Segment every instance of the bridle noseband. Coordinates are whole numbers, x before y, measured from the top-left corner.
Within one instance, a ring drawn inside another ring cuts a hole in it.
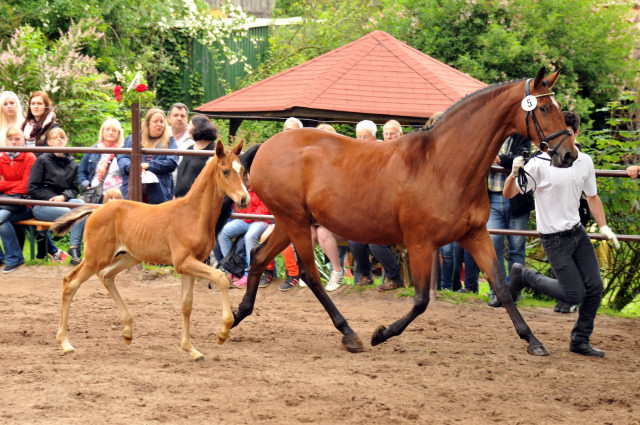
[[[535,113],[535,107],[527,112],[526,120],[527,136],[531,141],[529,126],[529,120],[530,116],[540,142],[539,149],[543,152],[547,152],[551,158],[558,153],[557,151],[566,139],[571,136],[571,132],[566,128],[560,131],[555,132],[545,137],[544,132],[541,127]],[[548,151],[549,147],[548,142],[553,139],[564,134],[564,136],[552,151]],[[529,90],[531,78],[528,78],[525,83],[525,96],[530,96],[530,90]],[[554,96],[553,92],[536,95],[532,97]]]

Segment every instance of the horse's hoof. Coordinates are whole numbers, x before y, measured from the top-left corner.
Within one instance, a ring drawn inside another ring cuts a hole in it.
[[[123,339],[125,343],[125,344],[130,345],[132,343],[132,339],[134,338],[131,337],[123,337]]]
[[[384,327],[386,326],[380,325],[374,332],[371,339],[371,345],[374,346],[378,345],[383,342],[387,340],[386,339],[383,334],[383,332],[388,328]]]
[[[528,354],[536,356],[549,356],[550,354],[549,350],[542,344],[538,344],[540,345],[529,345],[527,349]]]
[[[75,348],[66,348],[68,349],[63,349],[63,354],[65,355],[70,354],[74,354],[75,352]]]
[[[238,318],[238,314],[237,310],[232,312],[233,316],[233,323],[231,327],[233,328],[237,326],[240,322],[242,320]]]
[[[226,336],[225,338],[218,336],[217,337],[217,342],[220,346],[221,345],[227,340]]]
[[[194,361],[199,362],[204,361],[205,359],[205,358],[202,354],[202,356],[195,358]]]
[[[364,351],[364,346],[358,335],[354,333],[353,335],[349,336],[343,336],[342,341],[343,346],[348,352],[356,353]]]

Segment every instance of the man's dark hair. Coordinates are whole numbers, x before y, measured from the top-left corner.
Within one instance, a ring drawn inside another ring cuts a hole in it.
[[[572,111],[563,111],[564,119],[566,125],[571,127],[575,134],[579,129],[580,124],[581,120],[580,117],[576,112]]]
[[[198,115],[194,115],[191,119],[192,126],[191,131],[192,137],[194,141],[203,140],[211,141],[212,142],[217,140],[218,136],[218,127],[211,122],[206,116],[199,114]]]
[[[171,114],[172,110],[176,108],[183,109],[186,113],[187,117],[189,114],[189,110],[187,106],[185,104],[181,103],[173,103],[169,109],[169,113],[167,114]]]

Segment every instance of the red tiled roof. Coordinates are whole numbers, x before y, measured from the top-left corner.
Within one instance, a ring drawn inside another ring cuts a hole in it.
[[[425,120],[437,111],[443,111],[461,98],[487,85],[413,48],[382,31],[375,31],[348,44],[287,70],[198,107],[197,111],[215,115],[241,117],[246,116],[315,118],[322,120],[358,119],[369,118],[379,122],[393,117],[405,123]]]

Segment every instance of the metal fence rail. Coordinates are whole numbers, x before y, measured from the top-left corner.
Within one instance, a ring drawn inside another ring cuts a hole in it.
[[[6,152],[26,152],[43,153],[47,152],[58,153],[103,153],[126,154],[134,156],[136,151],[140,155],[159,155],[200,156],[215,156],[215,151],[203,151],[168,149],[151,149],[138,147],[130,148],[107,148],[73,147],[58,148],[54,147],[12,147],[6,146],[1,149]],[[27,199],[16,199],[0,195],[0,203],[5,204],[32,205],[43,205],[73,208],[81,207],[88,204],[42,201]],[[526,230],[521,231],[501,229],[488,229],[490,234],[511,235],[521,235],[529,237],[539,237],[538,231]],[[596,170],[596,177],[628,177],[625,170]],[[254,219],[274,222],[274,216],[238,214],[233,213],[231,218]],[[628,242],[640,242],[640,235],[632,235],[616,234],[618,240]],[[140,175],[142,170],[139,161],[132,161],[130,175]],[[588,233],[590,238],[596,240],[606,240],[600,233]],[[491,167],[491,171],[502,172],[510,171],[495,165]],[[140,179],[137,179],[137,193],[141,193],[141,186]],[[130,179],[130,185],[136,183]]]

